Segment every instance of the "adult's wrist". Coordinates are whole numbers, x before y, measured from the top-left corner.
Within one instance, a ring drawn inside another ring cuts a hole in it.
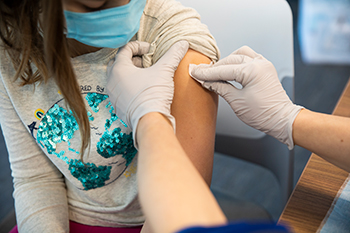
[[[149,112],[144,115],[139,119],[137,125],[135,130],[134,128],[134,134],[135,146],[138,147],[139,143],[146,135],[146,134],[154,131],[155,130],[160,130],[158,129],[164,130],[168,130],[173,133],[174,131],[173,124],[169,118],[163,114],[159,112]]]
[[[303,131],[305,128],[305,124],[309,119],[310,121],[310,114],[312,114],[312,111],[309,110],[304,108],[303,110],[302,108],[295,118],[292,125],[292,135],[293,141],[295,145],[300,145],[300,141],[304,140],[301,138],[305,136],[305,135]]]

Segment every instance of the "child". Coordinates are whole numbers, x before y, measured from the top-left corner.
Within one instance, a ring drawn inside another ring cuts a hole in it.
[[[184,7],[174,0],[100,0],[64,0],[60,1],[0,0],[0,25],[1,48],[0,55],[0,121],[9,154],[15,191],[14,196],[18,228],[20,232],[68,232],[71,224],[71,232],[86,227],[103,232],[111,229],[120,232],[139,231],[145,219],[140,207],[136,179],[138,151],[134,148],[130,127],[118,118],[110,104],[106,89],[107,80],[106,71],[107,64],[115,55],[119,47],[131,40],[151,42],[150,52],[143,56],[143,67],[150,67],[178,40],[187,40],[190,44],[190,49],[178,67],[175,76],[175,96],[171,109],[177,123],[176,134],[182,146],[206,182],[210,184],[216,118],[217,96],[206,91],[188,76],[188,63],[207,63],[218,60],[218,49],[206,26],[200,23],[198,14],[192,9]]]

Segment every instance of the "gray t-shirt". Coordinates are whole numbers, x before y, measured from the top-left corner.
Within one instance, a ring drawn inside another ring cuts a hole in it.
[[[53,79],[41,84],[20,86],[20,80],[12,81],[15,71],[10,60],[4,51],[0,50],[0,121],[9,154],[15,190],[14,194],[17,220],[19,231],[28,232],[69,232],[69,219],[83,224],[114,227],[142,225],[144,219],[137,196],[137,151],[133,146],[132,135],[129,127],[116,116],[106,93],[106,68],[108,63],[118,50],[105,48],[93,53],[87,54],[71,59],[84,98],[90,120],[91,134],[91,147],[89,155],[84,155],[85,166],[81,161],[79,152],[81,139],[77,124]],[[199,15],[192,9],[183,7],[180,3],[172,0],[148,0],[141,21],[140,29],[134,39],[151,43],[150,53],[143,56],[143,65],[147,67],[153,64],[176,42],[183,39],[189,41],[191,48],[202,53],[214,61],[218,60],[219,52],[214,39],[210,34],[206,26],[200,23]]]

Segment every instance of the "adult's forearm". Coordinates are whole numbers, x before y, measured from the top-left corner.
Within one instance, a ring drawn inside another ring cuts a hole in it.
[[[215,199],[211,193],[206,183],[192,164],[179,143],[175,135],[171,126],[161,114],[157,113],[150,113],[141,118],[137,130],[137,139],[139,143],[138,179],[141,204],[146,215],[146,217],[155,232],[173,232],[182,228],[194,225],[212,225],[221,224],[227,222]]]
[[[349,172],[350,172],[350,118],[343,117],[319,113],[304,109],[299,113],[294,122],[293,127],[293,135],[294,143],[311,151],[339,167]]]

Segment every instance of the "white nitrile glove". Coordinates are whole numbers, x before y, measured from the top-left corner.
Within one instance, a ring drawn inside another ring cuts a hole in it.
[[[127,44],[117,53],[114,63],[107,67],[107,75],[109,79],[107,85],[107,92],[111,102],[115,109],[117,116],[123,120],[127,125],[133,129],[133,135],[135,147],[137,148],[136,135],[137,124],[140,118],[146,114],[152,112],[159,112],[166,116],[170,121],[175,131],[175,119],[170,113],[170,109],[174,92],[174,82],[173,80],[174,74],[180,62],[187,52],[189,47],[188,42],[182,41],[175,43],[163,57],[155,64],[148,68],[139,68],[134,65],[139,63],[139,59],[133,59],[134,56],[140,56],[148,52],[150,45],[145,42],[134,41]]]
[[[244,123],[269,135],[274,137],[283,143],[287,144],[290,150],[294,147],[292,132],[293,122],[300,111],[303,107],[293,104],[287,95],[280,82],[277,73],[273,64],[247,46],[243,46],[225,58],[213,65],[190,65],[189,72],[191,76],[202,84],[202,86],[222,96],[230,105],[236,114]],[[240,90],[227,81],[236,81],[244,87]]]

